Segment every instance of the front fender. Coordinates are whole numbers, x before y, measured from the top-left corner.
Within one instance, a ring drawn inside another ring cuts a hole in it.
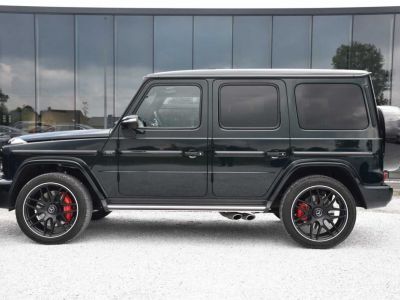
[[[10,187],[9,192],[9,208],[10,210],[14,209],[16,199],[18,192],[22,186],[21,184],[24,180],[24,176],[32,167],[39,166],[53,166],[59,169],[65,169],[65,168],[78,170],[85,178],[94,192],[97,194],[98,199],[102,200],[106,198],[106,194],[103,188],[97,180],[91,171],[89,167],[82,159],[70,157],[50,157],[30,158],[25,160],[18,168],[15,174]]]

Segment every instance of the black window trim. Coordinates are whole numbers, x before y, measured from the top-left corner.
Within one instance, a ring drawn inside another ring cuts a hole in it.
[[[223,130],[227,130],[232,131],[230,130],[247,131],[251,130],[264,131],[269,131],[278,130],[281,125],[281,111],[280,106],[281,106],[279,86],[275,83],[262,81],[258,82],[256,80],[253,82],[246,82],[230,81],[224,82],[219,84],[218,89],[218,122],[219,128]],[[228,127],[224,126],[221,122],[221,89],[226,86],[270,86],[274,87],[277,93],[277,115],[278,117],[276,126],[270,127]]]
[[[166,82],[156,81],[150,83],[143,91],[140,95],[141,96],[137,104],[130,108],[132,110],[131,114],[136,114],[141,105],[145,99],[145,97],[150,90],[151,89],[156,86],[194,86],[199,88],[200,92],[200,97],[199,118],[199,123],[197,127],[188,128],[182,127],[146,127],[140,128],[144,130],[157,131],[195,131],[199,129],[202,125],[202,120],[203,98],[203,89],[200,83],[193,82],[181,83],[175,82]]]
[[[300,129],[304,131],[326,131],[324,132],[335,131],[349,132],[356,131],[363,131],[367,130],[370,126],[371,123],[370,118],[370,114],[366,96],[364,88],[358,83],[345,81],[341,82],[333,82],[323,81],[319,82],[315,81],[311,82],[304,81],[304,82],[297,83],[294,87],[293,93],[294,95],[294,100],[296,109],[297,123]],[[301,126],[299,118],[298,107],[297,103],[296,90],[299,85],[312,85],[314,84],[329,84],[333,85],[342,84],[354,85],[360,88],[363,97],[364,107],[366,112],[367,120],[367,124],[365,128],[359,129],[333,129],[335,128],[329,129],[306,129]]]

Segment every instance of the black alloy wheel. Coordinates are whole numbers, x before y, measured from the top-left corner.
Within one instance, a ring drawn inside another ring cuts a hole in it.
[[[340,182],[333,178],[320,175],[314,175],[302,178],[291,185],[286,192],[281,203],[280,212],[281,219],[287,231],[293,239],[304,246],[312,248],[329,248],[334,246],[346,239],[354,227],[356,219],[356,206],[354,198],[351,192]]]
[[[37,242],[47,244],[58,244],[66,242],[76,237],[86,228],[90,221],[92,213],[92,201],[89,193],[83,184],[75,178],[69,175],[61,173],[47,173],[36,177],[29,181],[22,189],[17,198],[16,205],[16,215],[18,223],[21,229],[28,237]]]

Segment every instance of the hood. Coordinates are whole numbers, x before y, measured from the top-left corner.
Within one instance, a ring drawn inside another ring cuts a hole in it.
[[[22,135],[19,137],[27,142],[37,142],[42,141],[61,140],[76,139],[97,138],[107,138],[110,134],[112,129],[90,129],[88,130],[81,130],[61,131],[41,133],[30,134],[26,135]]]

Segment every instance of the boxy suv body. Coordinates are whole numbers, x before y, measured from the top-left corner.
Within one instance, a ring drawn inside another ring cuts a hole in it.
[[[336,70],[255,70],[198,70],[167,72],[148,75],[122,117],[112,130],[88,130],[31,134],[12,139],[3,149],[3,178],[0,182],[1,206],[16,211],[17,220],[24,233],[35,241],[49,244],[66,242],[82,232],[91,219],[103,218],[113,210],[182,210],[217,211],[232,219],[244,218],[251,219],[257,212],[271,212],[280,218],[289,234],[298,242],[308,247],[325,248],[333,246],[344,240],[352,231],[356,217],[356,207],[372,208],[386,205],[392,197],[392,189],[384,183],[383,161],[384,157],[384,123],[377,109],[369,73],[364,71]]]

